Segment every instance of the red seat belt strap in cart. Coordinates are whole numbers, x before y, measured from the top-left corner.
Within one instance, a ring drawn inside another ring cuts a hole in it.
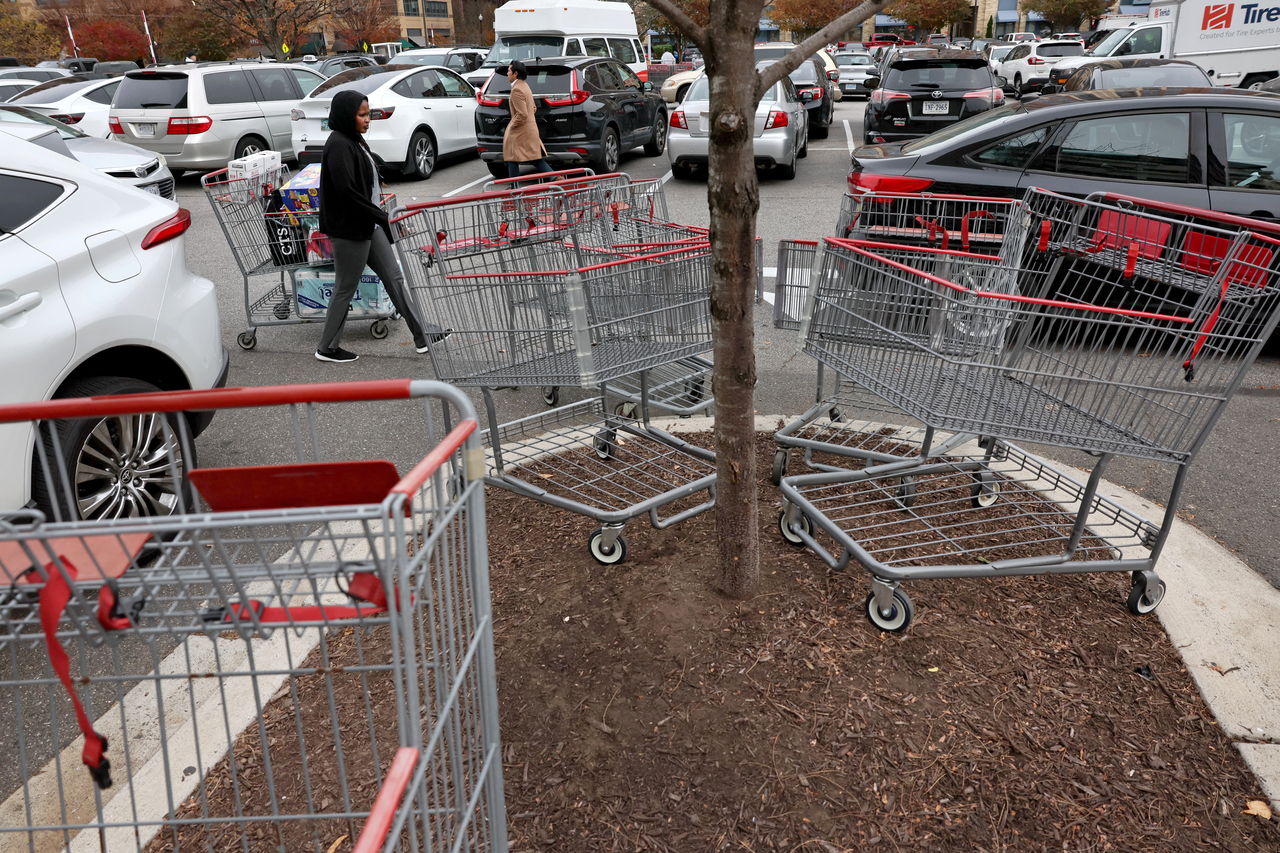
[[[983,210],[977,210],[966,213],[963,217],[961,223],[962,245],[962,251],[969,251],[970,238],[969,240],[970,231],[969,224],[970,218],[994,218],[990,212]]]
[[[82,761],[89,769],[92,779],[100,789],[111,788],[110,763],[105,754],[108,747],[107,739],[95,731],[71,681],[68,655],[57,638],[57,627],[71,595],[71,589],[62,575],[51,562],[45,566],[48,579],[41,591],[39,598],[40,620],[46,643],[49,662],[68,694],[73,704],[78,725],[84,736],[85,742],[82,752]],[[70,576],[76,578],[76,569],[64,559],[60,559]],[[103,611],[100,603],[99,614]]]
[[[916,221],[927,229],[927,238],[931,243],[939,233],[942,237],[941,248],[942,252],[947,250],[949,241],[949,233],[935,221],[926,221],[922,216],[915,216]]]
[[[382,582],[374,572],[358,572],[353,574],[350,583],[344,591],[348,596],[371,605],[367,607],[344,605],[310,605],[287,607],[267,607],[256,601],[250,601],[248,605],[232,603],[218,621],[232,622],[257,620],[261,624],[276,624],[300,622],[314,622],[360,618],[388,611],[387,599]]]
[[[1212,314],[1207,318],[1199,336],[1193,346],[1190,356],[1182,365],[1185,375],[1185,382],[1192,382],[1195,377],[1195,368],[1194,361],[1216,324],[1231,281],[1229,276],[1224,276],[1219,300]]]

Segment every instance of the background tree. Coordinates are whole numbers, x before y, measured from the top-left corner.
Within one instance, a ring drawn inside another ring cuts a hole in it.
[[[969,18],[972,13],[972,8],[969,0],[898,0],[887,8],[887,13],[905,22],[910,26],[928,33],[936,33],[949,24]]]
[[[1023,5],[1024,10],[1036,12],[1052,23],[1055,30],[1074,30],[1079,24],[1082,18],[1094,18],[1106,12],[1111,6],[1110,0],[1024,0]]]
[[[848,3],[843,0],[775,0],[765,13],[767,17],[781,28],[791,31],[794,36],[811,34],[837,18],[847,9]]]
[[[200,60],[219,61],[248,53],[247,38],[228,27],[223,19],[201,7],[187,4],[181,6],[152,29],[157,41],[157,51],[163,57],[171,59],[185,58],[188,53],[194,52]]]
[[[141,18],[136,29],[124,21],[116,19],[96,19],[74,26],[75,40],[81,56],[94,57],[102,61],[133,60],[150,61],[150,47],[147,38],[141,30]],[[71,53],[71,42],[66,38],[65,49]]]
[[[57,57],[62,40],[59,31],[46,26],[44,22],[23,16],[15,4],[0,2],[0,55],[16,57],[20,63],[33,65],[40,61]]]
[[[643,35],[651,30],[655,33],[654,42],[660,44],[670,44],[675,55],[679,58],[691,41],[679,27],[655,7],[645,2],[634,2],[632,11],[636,14],[638,31]],[[673,4],[678,8],[691,20],[704,27],[709,19],[709,0],[673,0]],[[662,55],[660,51],[655,51],[658,56]]]
[[[339,0],[201,0],[203,8],[219,17],[238,35],[261,42],[265,49],[278,60],[283,61],[301,45],[309,41],[311,32],[320,28],[321,23],[335,16],[347,5]],[[290,53],[283,51],[283,44],[289,44]]]
[[[781,59],[757,72],[755,68],[754,43],[765,0],[710,0],[706,25],[698,24],[672,0],[647,0],[697,45],[705,59],[710,91],[710,131],[707,191],[712,252],[710,308],[714,357],[713,382],[716,411],[714,435],[717,458],[716,507],[718,590],[733,598],[750,598],[759,582],[759,517],[753,395],[756,373],[752,316],[754,298],[756,217],[760,202],[753,150],[753,129],[756,106],[764,92],[831,40],[883,9],[886,0],[864,2],[832,21]]]
[[[493,44],[494,38],[493,30],[494,10],[501,3],[494,0],[450,0],[452,14],[454,42],[458,44],[473,44],[486,45]]]
[[[359,48],[366,44],[372,45],[379,42],[400,41],[400,31],[395,0],[352,0],[336,13],[333,21],[337,38]]]

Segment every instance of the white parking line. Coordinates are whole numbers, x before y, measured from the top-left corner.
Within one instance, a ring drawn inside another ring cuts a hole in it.
[[[673,177],[673,173],[670,169],[660,180],[661,183],[664,184],[670,181]]]
[[[849,121],[848,119],[844,119],[843,123],[847,141],[848,152],[852,154],[855,147],[854,139]]]
[[[477,185],[495,179],[491,176],[486,176],[475,180],[443,195],[442,198],[449,198],[461,193],[461,192]]]

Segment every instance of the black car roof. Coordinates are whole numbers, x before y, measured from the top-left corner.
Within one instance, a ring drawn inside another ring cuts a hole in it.
[[[1078,68],[1103,69],[1112,69],[1171,66],[1189,66],[1200,67],[1195,63],[1187,60],[1169,59],[1164,59],[1152,57],[1129,57],[1125,58],[1113,58],[1101,59],[1078,66]]]
[[[927,54],[914,53],[903,55],[896,55],[889,63],[890,68],[912,67],[927,67],[929,63],[938,61],[953,62],[968,62],[975,67],[986,66],[986,60],[977,52],[970,50],[957,50],[948,49],[931,51]]]
[[[1028,115],[1045,111],[1075,114],[1085,102],[1092,106],[1094,111],[1107,111],[1102,105],[1108,105],[1118,111],[1146,106],[1194,108],[1249,105],[1280,111],[1280,94],[1249,90],[1227,90],[1220,87],[1149,87],[1141,88],[1091,90],[1047,95],[1021,106]]]

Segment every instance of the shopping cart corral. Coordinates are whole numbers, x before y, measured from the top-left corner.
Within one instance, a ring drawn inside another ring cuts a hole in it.
[[[890,446],[847,453],[868,463],[861,471],[831,470],[781,479],[786,506],[779,527],[788,540],[808,546],[835,568],[856,559],[874,576],[867,614],[881,629],[904,630],[912,610],[899,582],[912,579],[1107,571],[1131,572],[1130,609],[1138,614],[1153,611],[1165,589],[1154,569],[1173,520],[1188,467],[1280,316],[1280,240],[1204,211],[1179,232],[1160,211],[1132,203],[1068,200],[1089,216],[1043,217],[1030,197],[1030,231],[1019,251],[990,255],[833,238],[824,241],[821,271],[813,278],[802,333],[806,353],[889,404],[885,413],[862,421]],[[1125,521],[1120,542],[1098,528],[1114,526],[1096,491],[1110,460],[1118,454],[1176,466],[1172,491],[1159,525]],[[1096,459],[1086,481],[1069,488],[1071,500],[1045,499],[1039,484],[1047,470],[1012,444],[1018,440],[1085,451]],[[1040,530],[1027,541],[1034,546],[990,553],[984,537],[994,532],[1016,541],[1023,528]],[[1177,269],[1177,297],[1157,300],[1156,283],[1166,287]],[[815,530],[836,543],[830,550],[817,541]]]
[[[251,849],[327,851],[338,837],[366,833],[363,848],[505,851],[506,839],[486,547],[483,462],[474,408],[460,390],[436,381],[390,380],[59,400],[0,408],[0,422],[31,422],[38,476],[62,499],[72,494],[56,435],[81,418],[125,428],[148,422],[183,452],[167,454],[180,501],[171,516],[72,523],[57,505],[0,517],[0,689],[12,697],[15,749],[8,753],[22,785],[0,808],[0,847],[40,850]],[[289,449],[282,459],[265,452],[250,465],[179,470],[196,457],[182,412],[250,409],[255,423]],[[405,433],[389,434],[383,459],[335,458],[327,437],[347,432],[374,408],[418,427],[414,462],[394,464]],[[448,431],[437,412],[442,403],[454,427]]]
[[[318,231],[318,216],[313,213],[295,213],[280,207],[278,190],[289,178],[288,168],[281,166],[260,180],[230,179],[226,168],[204,175],[200,180],[243,278],[245,314],[248,328],[237,336],[238,346],[249,351],[256,346],[258,327],[325,321],[328,296],[324,282],[317,279],[309,296],[308,281],[299,283],[298,270],[331,263],[332,251],[325,236]],[[347,313],[350,319],[371,320],[370,333],[379,340],[389,335],[388,321],[398,316],[392,304],[379,287],[368,293],[363,286]],[[396,206],[395,194],[383,194],[381,204],[388,212]]]

